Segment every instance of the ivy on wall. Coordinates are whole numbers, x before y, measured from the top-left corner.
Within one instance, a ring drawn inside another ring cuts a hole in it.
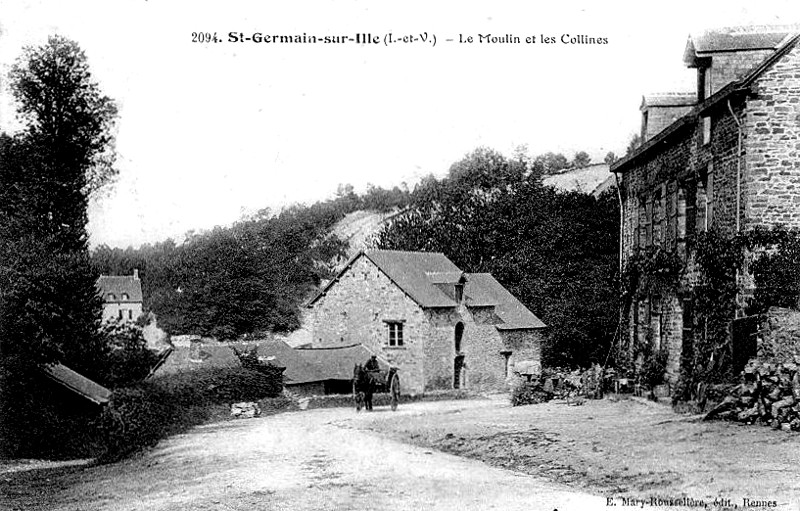
[[[681,357],[681,372],[675,394],[676,399],[691,399],[696,392],[698,384],[725,381],[734,377],[731,323],[736,316],[737,296],[743,292],[740,275],[747,272],[755,289],[747,304],[746,314],[761,314],[773,306],[797,309],[800,296],[800,232],[777,227],[773,229],[758,228],[747,232],[731,235],[715,230],[699,233],[691,239],[691,259],[686,263],[675,253],[657,247],[638,252],[628,260],[621,278],[623,317],[629,317],[634,301],[653,296],[676,295],[690,300],[692,311],[683,311],[692,315],[691,330],[686,329]],[[618,351],[617,366],[624,371],[635,371],[632,357],[643,359],[639,372],[647,368],[649,381],[661,366],[655,358],[664,358],[664,354],[653,352],[651,335],[646,335],[642,346],[636,338],[633,346]]]

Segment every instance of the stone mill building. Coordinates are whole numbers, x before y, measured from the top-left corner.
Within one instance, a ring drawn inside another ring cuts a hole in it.
[[[488,273],[466,274],[441,253],[371,250],[358,253],[345,266],[307,305],[312,311],[313,348],[327,348],[363,345],[400,370],[403,393],[417,393],[437,389],[467,388],[487,390],[505,388],[507,379],[513,376],[515,364],[536,371],[541,367],[541,332],[545,325]]]

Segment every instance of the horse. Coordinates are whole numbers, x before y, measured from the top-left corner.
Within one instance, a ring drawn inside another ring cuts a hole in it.
[[[353,376],[353,393],[357,411],[360,411],[362,407],[369,411],[373,409],[372,399],[375,388],[375,383],[374,376],[360,364],[355,364]]]

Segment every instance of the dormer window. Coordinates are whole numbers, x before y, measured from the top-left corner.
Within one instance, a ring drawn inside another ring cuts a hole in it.
[[[125,301],[129,300],[129,295],[126,293],[122,293],[121,296],[121,300],[123,300]]]
[[[116,296],[112,293],[110,293],[107,295],[107,299],[110,301],[114,301],[116,300]]]

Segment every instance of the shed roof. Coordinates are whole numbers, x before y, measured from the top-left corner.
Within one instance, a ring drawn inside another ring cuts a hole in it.
[[[204,368],[223,368],[238,367],[242,365],[229,345],[218,343],[204,343],[197,341],[200,345],[194,348],[187,345],[176,345],[170,355],[153,374],[165,374],[189,371]]]
[[[143,298],[140,279],[133,276],[113,276],[101,275],[98,279],[96,285],[105,302],[142,302]],[[127,294],[129,299],[123,300],[121,298],[123,294]],[[109,298],[110,293],[114,295],[114,299]]]
[[[111,391],[62,364],[59,363],[45,366],[44,371],[47,376],[64,387],[96,404],[102,405],[108,403],[111,397]]]
[[[283,341],[276,340],[257,342],[257,353],[259,357],[280,367],[284,367],[284,383],[287,385],[299,384],[323,381],[327,378],[320,371],[304,359],[302,355]]]
[[[503,322],[495,326],[501,330],[546,328],[546,325],[504,287],[489,273],[473,273],[468,275],[467,285],[465,287],[465,293],[473,303],[495,303],[495,313]]]
[[[361,344],[348,345],[350,346],[323,348],[299,348],[295,350],[317,373],[323,376],[325,380],[351,380],[353,376],[353,371],[356,364],[364,364],[375,353]],[[388,370],[390,366],[388,362],[378,357],[378,361],[382,370]]]

